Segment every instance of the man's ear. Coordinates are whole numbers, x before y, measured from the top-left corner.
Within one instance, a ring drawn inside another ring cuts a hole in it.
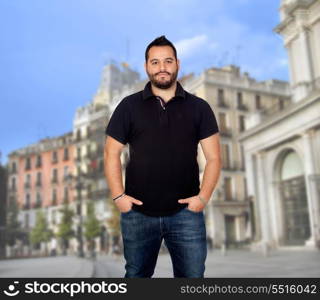
[[[177,61],[178,71],[180,68],[180,60],[178,58]]]
[[[144,66],[145,71],[147,71],[147,65],[145,61]]]

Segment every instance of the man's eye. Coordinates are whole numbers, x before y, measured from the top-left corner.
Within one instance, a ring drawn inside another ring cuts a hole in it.
[[[154,65],[158,63],[155,61],[151,63],[153,64],[151,65]]]
[[[166,62],[171,64],[172,62],[173,61],[169,60]]]

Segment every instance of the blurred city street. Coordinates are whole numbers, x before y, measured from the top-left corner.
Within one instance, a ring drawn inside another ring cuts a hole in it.
[[[233,250],[227,251],[225,256],[219,249],[208,253],[205,276],[213,278],[232,277],[238,278],[243,277],[280,277],[284,278],[291,277],[308,277],[315,278],[320,277],[320,252],[313,250],[286,250],[274,251],[270,253],[266,257],[259,253],[242,250]],[[120,278],[124,276],[124,261],[123,256],[116,256],[107,255],[103,256],[99,256],[96,261],[68,256],[45,258],[24,259],[6,260],[0,261],[0,277],[66,277],[72,278],[74,277],[87,278],[91,277],[100,278]],[[154,276],[154,278],[165,277],[173,277],[170,256],[167,254],[160,254],[158,260]]]

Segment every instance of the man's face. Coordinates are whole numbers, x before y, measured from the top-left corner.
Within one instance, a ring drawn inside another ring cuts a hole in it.
[[[177,78],[179,67],[179,60],[176,60],[175,58],[173,49],[169,46],[154,46],[149,49],[148,56],[148,60],[145,64],[145,68],[149,78],[152,84],[157,87],[161,89],[167,89],[171,87],[175,82]]]

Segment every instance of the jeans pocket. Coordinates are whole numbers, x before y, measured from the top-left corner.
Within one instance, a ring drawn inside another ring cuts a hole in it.
[[[187,205],[185,208],[186,211],[196,214],[199,214],[203,212],[201,211],[198,212],[190,210]]]
[[[125,212],[121,212],[121,215],[126,215],[132,212],[133,211],[132,207],[129,211]]]

